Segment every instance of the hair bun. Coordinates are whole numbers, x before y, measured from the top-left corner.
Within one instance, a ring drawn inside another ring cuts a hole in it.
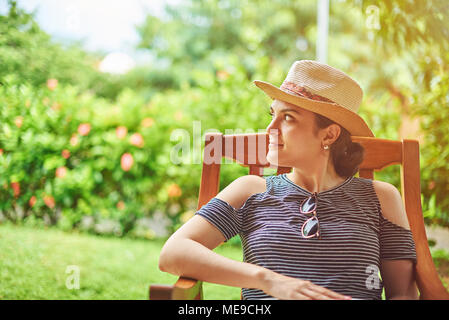
[[[336,151],[334,159],[334,164],[336,172],[341,176],[347,177],[352,176],[358,171],[359,166],[362,162],[364,158],[364,149],[362,145],[358,143],[354,142],[350,142],[345,150],[340,149],[340,152]]]

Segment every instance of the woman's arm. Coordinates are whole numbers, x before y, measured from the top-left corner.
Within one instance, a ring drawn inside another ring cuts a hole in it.
[[[211,251],[225,240],[223,234],[214,226],[201,216],[194,216],[171,236],[162,249],[159,262],[159,268],[163,271],[208,282],[237,287],[259,289],[272,296],[282,299],[344,299],[344,296],[309,282],[284,276],[257,265],[236,261],[220,255]],[[239,208],[250,195],[257,192],[263,192],[260,178],[256,176],[245,176],[236,180],[223,190],[217,197],[227,202],[232,206]],[[258,187],[254,187],[255,183]]]
[[[203,281],[232,286],[236,287],[259,288],[265,276],[265,269],[255,265],[237,261],[224,257],[212,251],[216,247],[225,240],[221,232],[201,216],[194,216],[168,239],[161,252],[159,263],[159,267],[162,271]]]
[[[386,299],[417,299],[418,297],[415,283],[414,266],[412,260],[405,260],[381,260],[381,274],[385,289]],[[396,187],[388,183],[380,181],[373,181],[374,188],[378,196],[384,218],[395,224],[408,230],[410,229],[405,209],[403,205],[401,196]]]
[[[417,291],[414,278],[414,269],[412,261],[408,260],[381,260],[381,274],[385,289],[385,296],[387,300],[414,300],[418,299]]]
[[[189,277],[204,281],[239,287],[256,288],[260,287],[260,282],[265,276],[265,269],[254,265],[232,260],[217,254],[212,250],[225,241],[224,235],[203,217],[196,215],[187,222],[168,239],[161,252],[159,266],[161,270],[177,275]],[[220,192],[216,197],[226,202],[234,208],[240,208],[250,195],[257,192],[262,192],[266,190],[265,179],[253,175],[238,178]]]
[[[222,256],[212,251],[213,248],[222,243],[225,239],[221,232],[200,216],[196,216],[191,219],[169,238],[162,250],[159,262],[159,267],[162,271],[207,282],[237,287],[259,289],[272,296],[281,299],[347,299],[349,298],[309,282],[281,275],[262,267],[252,264],[233,260]]]

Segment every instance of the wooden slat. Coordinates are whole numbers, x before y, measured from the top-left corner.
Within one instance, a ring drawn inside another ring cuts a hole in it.
[[[201,179],[198,202],[197,209],[198,210],[204,205],[210,201],[214,196],[218,194],[219,188],[219,182],[220,168],[222,157],[222,147],[223,135],[220,133],[207,133],[205,139],[205,149],[204,156]]]
[[[374,178],[374,174],[372,169],[359,169],[359,177],[373,180]]]
[[[249,169],[249,173],[250,175],[254,175],[263,176],[263,169],[265,168],[258,166],[250,166]]]
[[[202,300],[203,298],[202,282],[197,280],[188,278],[180,277],[174,286],[172,297],[173,300]]]
[[[404,160],[401,169],[401,188],[403,191],[403,198],[408,219],[415,243],[417,256],[416,273],[416,280],[420,293],[420,299],[442,299],[449,300],[449,294],[442,284],[435,267],[433,261],[428,245],[421,205],[420,168],[419,157],[419,143],[415,140],[403,140],[403,153],[409,155]]]
[[[151,285],[149,294],[150,300],[199,300],[203,299],[202,282],[197,280],[188,278],[180,277],[174,285]]]
[[[266,167],[270,165],[266,160],[266,155],[268,152],[268,135],[265,133],[252,133],[248,134],[223,135],[223,140],[222,153],[225,158],[233,160],[242,165],[247,166],[255,165],[256,166]]]
[[[253,165],[265,167],[271,166],[266,159],[266,155],[268,152],[268,145],[269,139],[267,133],[252,133],[247,134],[223,135],[222,145],[222,154],[225,158],[230,159],[242,165],[247,166]],[[402,160],[402,145],[401,141],[364,137],[352,137],[352,140],[361,144],[365,147],[365,159],[360,166],[361,169],[380,170],[390,165],[397,164],[401,164]],[[284,168],[279,171],[286,172],[292,168]]]
[[[291,172],[292,168],[290,167],[278,167],[277,170],[277,175]]]
[[[172,285],[165,285],[155,284],[150,286],[149,291],[149,299],[152,300],[172,300],[172,294],[174,286]]]
[[[244,166],[249,166],[249,174],[263,176],[263,167],[270,167],[270,163],[267,161],[266,156],[268,152],[268,143],[269,141],[268,134],[264,133],[251,133],[247,134],[223,135],[222,153],[225,158],[236,162]],[[291,171],[291,167],[279,167],[277,170],[277,174],[288,173]]]
[[[401,141],[364,137],[352,137],[352,141],[360,143],[365,149],[365,154],[364,161],[360,164],[360,169],[369,169],[378,171],[390,165],[397,164],[401,164],[402,160],[402,145]]]

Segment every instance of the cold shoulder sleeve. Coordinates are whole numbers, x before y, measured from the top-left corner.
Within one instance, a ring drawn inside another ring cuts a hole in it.
[[[217,228],[224,236],[227,241],[233,237],[241,232],[242,227],[242,223],[241,219],[240,210],[236,210],[230,205],[226,202],[218,198],[212,198],[209,202],[200,208],[196,213],[204,218]]]
[[[415,244],[412,235],[411,231],[393,223],[386,219],[381,215],[380,228],[380,258],[382,259],[391,260],[408,259],[412,260],[416,263],[416,253]]]

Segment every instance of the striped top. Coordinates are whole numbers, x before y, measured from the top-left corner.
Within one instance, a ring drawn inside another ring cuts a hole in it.
[[[333,291],[359,299],[381,299],[383,285],[379,275],[381,259],[410,259],[416,262],[415,245],[410,231],[389,221],[383,217],[379,201],[371,179],[350,177],[337,187],[317,193],[317,215],[320,225],[321,239],[316,238],[304,239],[301,234],[301,227],[310,216],[299,213],[300,203],[313,194],[290,181],[286,174],[266,176],[266,192],[252,194],[245,202],[242,207],[237,210],[221,199],[213,198],[196,213],[205,218],[221,232],[227,240],[239,234],[243,248],[243,261],[261,266],[284,275],[310,281]],[[243,288],[242,293],[243,299],[263,299],[272,298],[260,290]]]

